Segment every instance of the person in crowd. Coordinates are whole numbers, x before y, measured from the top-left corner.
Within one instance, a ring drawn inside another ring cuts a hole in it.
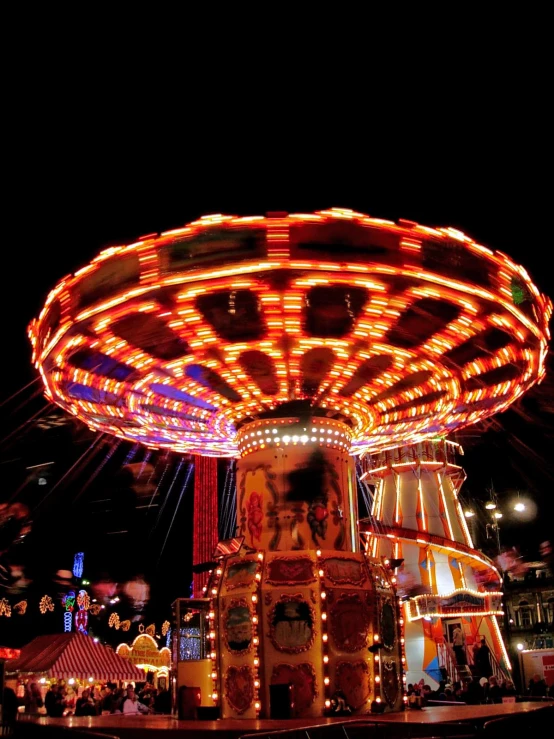
[[[97,715],[100,715],[102,711],[102,705],[103,699],[102,694],[98,686],[94,686],[91,690],[91,697],[95,707]]]
[[[158,693],[154,701],[154,709],[155,713],[164,714],[171,714],[171,696],[170,691],[166,688],[159,688]]]
[[[101,688],[101,696],[100,713],[103,714],[111,713],[112,704],[113,700],[113,692],[111,684],[107,684]]]
[[[7,686],[4,689],[2,707],[2,721],[7,726],[12,726],[17,719],[18,705],[18,700],[15,692],[11,687]]]
[[[444,701],[456,701],[460,700],[458,696],[456,696],[453,684],[447,682],[444,689]]]
[[[433,692],[431,686],[427,684],[424,684],[421,690],[422,704],[423,706],[427,705],[429,700],[431,700],[433,696]]]
[[[81,697],[78,698],[76,702],[75,712],[75,716],[92,716],[96,715],[96,707],[90,693],[90,691],[88,688],[83,690]]]
[[[502,703],[502,692],[501,687],[498,682],[496,676],[489,676],[487,687],[485,691],[485,699],[487,703]]]
[[[148,713],[149,709],[144,704],[139,701],[137,696],[133,688],[127,689],[127,696],[123,704],[123,715],[135,715],[141,713]]]
[[[468,677],[463,679],[463,683],[461,693],[461,697],[464,702],[470,705],[478,705],[483,702],[484,694],[481,685],[477,681],[470,677]]]
[[[47,715],[50,717],[63,717],[64,708],[63,697],[58,684],[52,684],[46,694],[44,699],[44,703]]]
[[[26,713],[38,713],[39,708],[43,708],[43,701],[40,689],[36,682],[31,682],[26,685],[23,700],[24,707]]]
[[[139,701],[144,705],[151,711],[154,709],[154,688],[152,684],[146,683],[140,691],[138,695]]]
[[[528,695],[535,697],[545,697],[547,694],[547,685],[545,680],[536,672],[530,680],[528,688]]]
[[[482,637],[480,647],[477,653],[477,660],[476,665],[480,676],[488,679],[492,674],[491,660],[490,658],[491,654],[485,638]]]
[[[346,697],[342,691],[336,691],[333,695],[331,699],[331,712],[335,715],[342,716],[346,715],[350,715],[352,711],[351,707],[347,703]]]
[[[457,664],[461,666],[467,664],[467,658],[465,650],[465,636],[462,629],[458,626],[453,630],[452,635],[452,645],[453,649],[456,659]]]
[[[466,702],[465,692],[463,687],[460,682],[456,681],[456,682],[453,686],[453,696],[456,701],[464,703]]]
[[[445,693],[446,681],[445,679],[441,679],[437,688],[432,695],[433,700],[443,701],[446,700]]]
[[[69,685],[65,690],[64,701],[65,711],[65,715],[73,715],[76,707],[77,695],[75,690],[73,686]]]
[[[126,691],[120,687],[113,691],[111,698],[110,707],[109,709],[111,714],[118,713],[122,713],[122,704],[126,697]]]
[[[501,698],[508,697],[517,697],[517,691],[514,682],[510,680],[505,680],[501,686]]]

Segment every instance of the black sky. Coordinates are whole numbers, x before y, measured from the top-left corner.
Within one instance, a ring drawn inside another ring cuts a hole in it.
[[[541,290],[554,297],[550,233],[552,150],[545,67],[538,51],[523,58],[508,45],[470,62],[444,46],[420,71],[410,54],[403,59],[401,73],[378,86],[376,67],[358,62],[345,67],[320,49],[311,62],[300,62],[301,73],[283,77],[278,54],[267,66],[253,57],[235,66],[234,54],[217,53],[213,74],[206,79],[200,61],[150,68],[147,60],[119,59],[114,70],[99,61],[101,54],[75,56],[74,39],[69,57],[48,51],[35,59],[35,74],[15,73],[7,91],[3,156],[3,288],[0,292],[0,314],[3,326],[2,397],[9,395],[34,378],[25,326],[39,311],[48,292],[61,277],[83,266],[105,246],[130,242],[143,234],[169,230],[207,213],[256,214],[280,210],[294,212],[341,206],[393,220],[405,218],[429,225],[452,226],[523,263]],[[520,539],[531,551],[538,541],[551,537],[554,421],[537,400],[525,404],[526,419],[513,411],[499,419],[501,429],[476,429],[476,438],[468,441],[465,465],[471,476],[466,484],[467,493],[484,498],[491,480],[500,493],[525,487],[541,504],[538,524],[523,531],[505,526],[509,543]],[[177,77],[169,87],[163,81],[172,71]],[[525,449],[538,450],[536,459]]]

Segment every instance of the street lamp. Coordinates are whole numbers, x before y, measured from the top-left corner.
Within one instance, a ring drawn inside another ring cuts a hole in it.
[[[533,519],[537,511],[537,507],[534,501],[528,496],[521,497],[520,492],[516,492],[514,496],[506,494],[502,496],[504,501],[501,507],[496,492],[491,488],[488,492],[489,498],[484,502],[473,499],[463,509],[464,516],[468,522],[468,526],[473,540],[478,538],[479,520],[484,528],[486,539],[494,541],[498,554],[501,554],[500,531],[500,523],[502,519],[509,526],[514,522],[524,523]]]

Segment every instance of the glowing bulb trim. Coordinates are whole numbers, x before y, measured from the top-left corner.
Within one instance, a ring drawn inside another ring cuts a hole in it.
[[[311,401],[324,412],[337,412],[351,421],[351,454],[390,447],[391,440],[410,444],[467,426],[503,410],[544,377],[552,302],[531,283],[526,271],[500,252],[494,252],[452,229],[391,222],[332,209],[313,214],[293,214],[279,219],[223,217],[200,219],[183,228],[103,251],[91,264],[62,280],[49,295],[39,316],[29,327],[34,359],[50,399],[95,429],[155,448],[215,456],[238,456],[236,427],[244,420],[302,395],[302,358],[313,348],[329,348],[332,360]],[[246,290],[257,300],[264,331],[257,339],[238,342],[223,340],[197,307],[197,298],[205,293]],[[348,331],[339,339],[307,334],[302,310],[310,289],[320,286],[363,289],[368,296]],[[457,307],[459,315],[417,347],[407,349],[388,340],[399,319],[416,301],[428,298],[447,302]],[[133,316],[161,321],[190,349],[175,359],[159,359],[111,331],[118,321]],[[333,229],[345,229],[346,244],[351,230],[385,249],[379,259],[352,248],[339,263],[301,245],[315,223],[324,237]],[[252,255],[222,262],[217,245],[199,261],[189,257],[174,269],[168,261],[168,249],[192,247],[211,232],[231,247],[242,248],[239,234],[250,234],[256,245]],[[494,327],[511,338],[504,347],[453,370],[442,355]],[[77,349],[94,350],[133,370],[133,380],[115,380],[75,366],[71,358]],[[488,284],[485,288],[464,274],[464,267],[455,275],[438,262],[432,270],[425,260],[428,246],[439,252],[453,249],[479,267]],[[277,391],[269,396],[241,367],[240,356],[247,349],[266,356],[273,368]],[[392,356],[390,370],[350,394],[341,392],[367,359]],[[187,375],[187,369],[200,361],[205,370],[214,370],[241,400],[232,402],[217,387],[204,385]],[[506,365],[517,369],[515,376],[484,386],[464,385]],[[173,400],[150,389],[161,381],[193,401]],[[269,277],[284,269],[291,277],[285,293],[276,289]],[[396,384],[427,370],[432,376],[412,389]],[[169,308],[156,300],[162,291],[175,288],[175,299]],[[527,295],[523,304],[515,303],[511,292],[515,282]],[[203,361],[207,351],[217,347],[221,358]],[[406,279],[408,286],[399,293],[397,277]],[[286,358],[281,343],[283,334],[289,337]],[[103,280],[107,290],[94,293]],[[388,398],[378,395],[393,388]],[[102,270],[112,272],[107,282]]]

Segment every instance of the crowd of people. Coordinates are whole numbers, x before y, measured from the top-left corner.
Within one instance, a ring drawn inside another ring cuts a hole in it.
[[[80,716],[92,716],[108,714],[136,715],[141,714],[170,714],[172,710],[170,691],[165,688],[156,688],[148,682],[140,686],[129,685],[125,688],[109,683],[91,688],[85,688],[79,696],[73,688],[62,682],[50,686],[43,699],[41,690],[37,682],[29,682],[26,687],[22,702],[26,713],[38,713],[43,707],[49,717]],[[505,698],[516,698],[518,692],[512,680],[499,680],[493,675],[486,677],[466,677],[459,681],[451,681],[444,670],[445,679],[440,680],[438,687],[434,689],[422,679],[419,683],[407,685],[408,707],[420,708],[435,702],[460,703],[472,705],[496,703],[502,703]],[[554,684],[549,686],[540,675],[534,674],[526,687],[526,695],[535,698],[541,697],[554,699]],[[12,720],[16,719],[17,701],[14,690],[6,688],[4,694],[5,720],[13,712]],[[338,692],[333,696],[332,712],[338,715],[346,715],[352,712],[343,693]]]
[[[41,690],[36,682],[30,682],[26,687],[22,702],[26,713],[36,713],[44,707],[47,715],[51,717],[78,716],[93,716],[107,714],[144,714],[148,713],[165,714],[171,713],[171,698],[169,690],[165,688],[156,688],[150,683],[135,687],[131,684],[124,688],[111,683],[84,689],[79,696],[71,686],[61,682],[50,686],[43,699]]]
[[[448,678],[440,681],[438,686],[435,690],[423,680],[416,684],[408,684],[407,688],[408,704],[413,707],[421,707],[428,705],[430,701],[449,702],[458,702],[471,705],[497,703],[502,703],[505,698],[515,697],[519,695],[512,680],[500,680],[493,675],[479,678],[468,677],[461,680],[452,682]],[[548,687],[546,681],[537,674],[532,677],[527,687],[526,696],[533,697],[545,697],[554,698],[554,685]]]
[[[440,681],[438,687],[434,690],[422,680],[419,684],[409,684],[407,689],[408,705],[415,704],[422,706],[428,705],[430,701],[451,702],[458,702],[472,705],[486,703],[502,703],[503,697],[516,696],[517,692],[514,683],[509,680],[500,682],[493,676],[479,679],[468,677],[461,680],[452,682],[447,679]]]

